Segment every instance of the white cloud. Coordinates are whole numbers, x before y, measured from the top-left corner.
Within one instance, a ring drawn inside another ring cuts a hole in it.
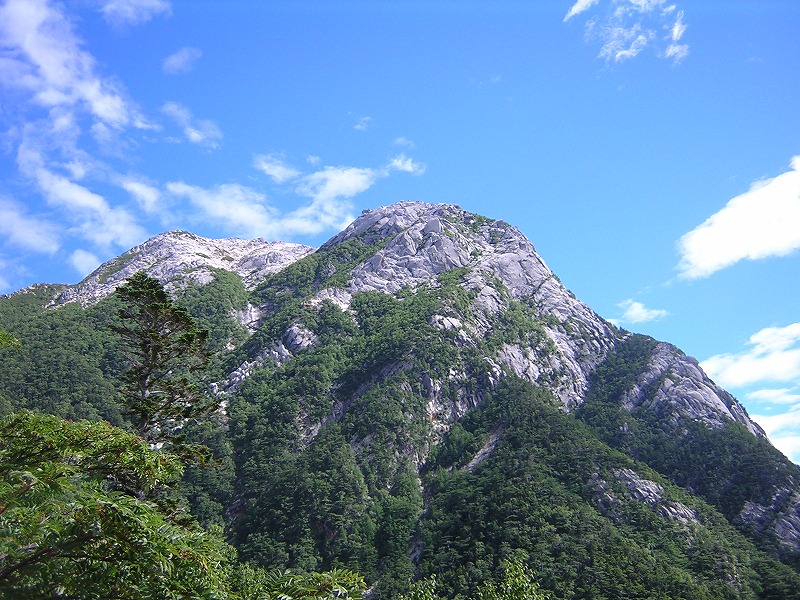
[[[659,309],[649,309],[643,304],[632,299],[627,299],[617,304],[617,306],[624,309],[624,313],[620,318],[611,320],[613,324],[630,323],[641,323],[656,320],[669,314],[667,310]]]
[[[343,166],[336,167],[326,166],[308,174],[303,174],[298,170],[286,164],[282,158],[273,154],[256,156],[254,163],[254,167],[271,177],[273,181],[280,184],[290,181],[297,182],[294,189],[297,194],[311,199],[311,203],[280,216],[272,215],[270,225],[277,234],[285,236],[293,234],[316,234],[328,229],[341,229],[353,220],[352,207],[349,199],[370,189],[380,178],[387,177],[397,171],[420,176],[425,170],[425,165],[401,154],[392,158],[386,165],[378,169]],[[309,162],[315,166],[319,161],[318,157],[309,157]]]
[[[746,399],[772,404],[800,404],[800,394],[796,393],[791,389],[787,388],[778,388],[776,389],[765,389],[753,391],[746,394]]]
[[[120,181],[121,187],[131,194],[143,210],[147,213],[152,213],[157,210],[161,197],[161,192],[156,188],[150,185],[134,179],[128,179]]]
[[[782,452],[786,456],[795,464],[800,464],[800,435],[795,435],[788,433],[784,434],[778,434],[770,438],[770,440],[776,448]]]
[[[333,198],[331,199],[315,199],[310,205],[300,208],[285,215],[280,221],[280,230],[296,234],[312,235],[327,230],[340,230],[345,228],[353,219],[351,202]]]
[[[373,121],[372,117],[365,116],[360,119],[354,126],[354,130],[355,129],[359,131],[364,131],[370,128]]]
[[[678,267],[681,277],[693,279],[705,277],[745,259],[753,260],[787,255],[800,248],[800,156],[796,156],[790,161],[793,169],[772,179],[753,184],[749,191],[730,200],[726,206],[693,230],[682,236],[677,243],[681,259]]]
[[[379,179],[390,175],[392,171],[417,172],[421,168],[418,164],[404,157],[398,160],[395,166],[389,165],[380,169],[363,168],[344,166],[337,167],[327,166],[305,175],[284,163],[282,159],[273,155],[256,156],[254,166],[271,177],[277,184],[295,180],[294,192],[299,195],[310,199],[310,203],[283,214],[268,205],[265,195],[251,188],[235,184],[223,185],[210,189],[206,189],[181,182],[167,183],[167,191],[174,196],[187,199],[204,213],[204,218],[213,218],[236,233],[244,236],[286,239],[293,235],[308,235],[317,234],[328,229],[341,229],[353,220],[351,198],[371,188]]]
[[[276,183],[281,184],[294,179],[301,175],[300,171],[286,164],[284,160],[278,156],[270,154],[271,155],[257,155],[254,159],[254,167],[267,175]]]
[[[198,120],[194,118],[190,110],[178,102],[168,102],[163,105],[161,109],[163,113],[171,118],[181,127],[187,140],[202,147],[209,149],[215,149],[219,147],[221,140],[223,136],[216,124],[209,120]]]
[[[7,272],[9,265],[7,262],[0,257],[0,292],[5,293],[5,291],[11,289],[11,285],[9,281],[3,276],[3,273]]]
[[[43,0],[8,0],[0,9],[0,42],[6,49],[0,67],[0,85],[27,90],[35,103],[46,108],[62,106],[85,106],[94,117],[108,126],[117,129],[130,125],[145,126],[144,120],[133,105],[126,100],[116,84],[95,74],[95,60],[89,53],[81,49],[81,41],[74,33],[70,20],[55,6]]]
[[[577,0],[573,6],[569,10],[562,21],[567,21],[573,17],[587,10],[592,6],[598,3],[600,0]]]
[[[55,207],[63,209],[62,216],[76,223],[74,231],[91,241],[104,247],[114,244],[127,248],[140,241],[144,236],[144,231],[129,212],[121,207],[111,207],[104,197],[52,170],[45,165],[43,156],[35,146],[35,141],[28,140],[20,146],[18,153],[18,163],[22,172],[33,179],[49,204]]]
[[[772,415],[758,414],[751,415],[752,419],[762,427],[774,446],[796,463],[800,463],[800,436],[798,432],[800,428],[800,405],[796,405],[786,412]]]
[[[604,39],[603,45],[600,51],[599,56],[608,60],[619,62],[635,57],[648,45],[653,37],[652,31],[643,29],[640,23],[636,23],[629,27],[618,25],[605,28],[603,33]]]
[[[670,39],[674,42],[679,42],[688,27],[683,21],[684,15],[684,11],[678,11],[677,17],[670,30]]]
[[[665,55],[667,58],[671,58],[675,60],[675,62],[679,62],[685,58],[689,53],[689,46],[685,44],[680,44],[670,43],[665,52]]]
[[[401,146],[405,147],[409,149],[415,149],[416,145],[413,141],[405,137],[401,136],[396,138],[393,142],[394,145]]]
[[[266,205],[266,196],[252,189],[238,184],[224,184],[211,189],[206,189],[181,182],[169,182],[166,187],[168,192],[178,197],[186,198],[196,207],[202,210],[205,217],[215,219],[225,228],[248,237],[273,237],[277,231],[275,223],[276,211]]]
[[[51,204],[59,205],[69,210],[78,211],[105,212],[110,208],[105,199],[100,195],[93,192],[87,188],[70,180],[63,176],[52,172],[43,167],[36,169],[35,176],[41,190]]]
[[[97,256],[90,252],[82,249],[77,249],[70,255],[69,262],[81,276],[86,276],[96,269],[100,264],[100,260]]]
[[[203,56],[200,49],[192,47],[184,47],[176,52],[165,58],[162,64],[162,70],[168,74],[173,74],[186,73],[192,70],[196,61]]]
[[[426,169],[425,165],[405,156],[405,154],[401,153],[390,160],[388,167],[390,169],[408,173],[415,175],[420,175],[424,173]]]
[[[317,200],[332,200],[338,198],[350,198],[369,189],[376,181],[380,173],[372,169],[351,167],[335,167],[327,166],[318,171],[303,177],[296,189],[298,194]]]
[[[604,8],[598,8],[601,13],[588,19],[585,26],[586,38],[591,41],[599,41],[601,48],[598,56],[610,62],[621,62],[634,58],[647,48],[653,48],[659,56],[669,58],[678,63],[689,54],[689,45],[678,43],[687,27],[684,21],[684,12],[665,0],[608,0],[603,3]],[[565,22],[599,4],[599,0],[578,0],[570,9],[564,18]]]
[[[748,343],[750,348],[740,353],[715,355],[702,362],[701,367],[716,381],[724,387],[739,387],[766,382],[795,382],[800,380],[800,322],[783,327],[772,327],[763,329],[751,336]]]
[[[4,236],[8,241],[16,246],[37,252],[51,254],[55,252],[60,246],[55,226],[51,223],[30,217],[16,204],[8,200],[0,199],[0,235]]]
[[[105,0],[100,10],[106,20],[113,25],[136,25],[147,22],[155,16],[162,15],[169,16],[171,13],[171,3],[167,0]]]
[[[331,228],[340,228],[352,219],[349,203],[338,198],[335,193],[355,193],[355,187],[343,186],[339,188],[324,186],[309,191],[317,191],[311,203],[293,211],[283,214],[267,204],[266,196],[250,188],[236,184],[219,185],[210,190],[180,182],[167,183],[167,191],[175,196],[188,199],[196,208],[201,210],[204,218],[216,219],[224,227],[238,235],[271,239],[286,239],[293,235],[315,234]]]

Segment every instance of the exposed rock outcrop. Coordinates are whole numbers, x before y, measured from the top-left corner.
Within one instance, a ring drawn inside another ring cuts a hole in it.
[[[767,533],[776,539],[782,547],[792,552],[797,552],[800,547],[800,491],[796,488],[782,487],[774,490],[771,503],[767,505],[758,504],[753,502],[747,502],[741,512],[736,516],[736,521],[761,534]]]
[[[213,280],[213,269],[221,269],[233,272],[240,276],[246,289],[252,289],[267,276],[280,270],[315,250],[310,247],[298,244],[282,242],[268,242],[262,239],[244,240],[236,238],[218,239],[205,238],[183,231],[172,231],[154,237],[102,265],[77,285],[67,287],[53,298],[52,304],[56,305],[77,302],[84,306],[92,305],[110,294],[136,271],[144,271],[163,282],[167,289],[181,288],[192,282],[203,285]]]
[[[682,503],[670,500],[666,496],[666,491],[663,486],[656,482],[643,477],[633,470],[626,468],[613,471],[614,479],[621,485],[623,497],[637,501],[660,514],[662,518],[686,524],[699,522],[696,511]],[[597,505],[603,513],[618,521],[624,519],[619,511],[620,501],[620,495],[609,482],[594,474],[588,484],[594,492]]]
[[[656,347],[646,368],[640,375],[636,383],[623,397],[623,406],[630,411],[641,407],[658,414],[664,423],[677,431],[681,430],[683,420],[699,421],[710,428],[724,427],[730,420],[743,424],[757,437],[766,437],[763,429],[751,420],[744,409],[733,396],[718,386],[704,373],[695,359],[685,355],[670,344],[660,343]]]
[[[550,343],[535,348],[512,345],[505,346],[495,358],[512,372],[535,383],[544,378],[568,411],[581,403],[586,391],[589,374],[605,357],[617,340],[616,330],[568,291],[552,273],[528,239],[516,228],[506,223],[478,216],[452,205],[404,202],[365,212],[341,233],[322,246],[321,252],[356,237],[369,244],[383,243],[378,251],[354,268],[347,288],[336,297],[340,301],[355,293],[370,291],[394,292],[432,283],[441,274],[456,268],[465,268],[464,287],[476,293],[468,321],[444,316],[438,317],[437,327],[457,330],[462,345],[483,337],[494,327],[494,317],[509,306],[511,300],[523,303],[536,311],[542,328]]]

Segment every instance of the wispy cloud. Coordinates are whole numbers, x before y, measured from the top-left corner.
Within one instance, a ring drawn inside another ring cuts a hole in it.
[[[795,462],[800,463],[800,322],[781,327],[771,327],[760,330],[749,338],[746,348],[740,352],[715,355],[701,362],[700,366],[719,384],[730,389],[748,390],[744,395],[750,407],[751,418],[763,428],[774,445]]]
[[[207,189],[182,182],[169,182],[166,187],[168,192],[177,197],[187,199],[198,209],[202,210],[202,217],[216,219],[228,229],[237,234],[249,237],[273,237],[277,232],[275,220],[278,212],[267,205],[265,196],[249,187],[237,184],[226,184]]]
[[[177,74],[190,72],[193,68],[196,61],[202,57],[202,51],[194,47],[184,47],[165,58],[162,64],[162,69],[165,74]]]
[[[46,162],[44,155],[36,146],[37,139],[32,138],[25,141],[19,148],[17,161],[21,172],[33,180],[44,197],[51,206],[61,209],[61,215],[74,224],[72,232],[105,248],[115,245],[122,247],[129,247],[141,241],[145,234],[133,215],[123,207],[112,207],[105,198],[50,167]]]
[[[405,137],[401,136],[396,138],[393,142],[394,145],[404,147],[408,149],[413,149],[417,146],[413,141]]]
[[[573,17],[587,10],[592,6],[598,3],[600,0],[577,0],[573,6],[569,10],[563,19],[565,22],[569,20]]]
[[[153,213],[157,211],[159,207],[161,198],[161,193],[159,189],[149,184],[136,179],[124,179],[119,182],[120,186],[128,192],[137,202],[140,207],[147,213]]]
[[[94,254],[88,251],[81,249],[77,249],[71,253],[69,260],[70,263],[77,272],[82,276],[86,276],[97,268],[101,262],[99,258]]]
[[[144,23],[150,20],[154,17],[162,15],[167,16],[171,15],[171,3],[167,0],[104,0],[100,9],[106,21],[113,25],[136,25]]]
[[[280,154],[262,154],[254,157],[253,167],[267,175],[275,184],[290,184],[296,195],[308,199],[308,203],[293,210],[282,212],[271,206],[263,193],[246,186],[235,184],[222,185],[207,189],[182,182],[172,182],[166,185],[167,192],[177,198],[190,200],[195,210],[199,209],[202,217],[215,219],[224,224],[232,233],[243,236],[287,239],[296,235],[314,235],[330,229],[342,229],[353,219],[351,199],[373,187],[377,181],[397,171],[418,175],[425,171],[423,165],[401,154],[393,158],[381,168],[370,168],[347,166],[325,166],[306,173],[288,163]]]
[[[796,405],[788,411],[776,414],[751,414],[751,418],[763,428],[773,445],[786,455],[794,462],[800,464],[800,431],[800,405]]]
[[[668,315],[669,311],[662,309],[651,309],[646,307],[643,303],[630,299],[626,299],[616,305],[624,310],[623,314],[618,318],[609,320],[615,325],[626,324],[634,324],[647,322],[656,320]]]
[[[266,155],[257,155],[254,159],[254,167],[269,176],[275,183],[280,184],[295,179],[301,175],[301,172],[297,169],[288,165],[282,157],[272,154]]]
[[[226,184],[207,189],[180,182],[167,183],[167,192],[179,198],[187,199],[202,212],[198,216],[217,220],[232,233],[246,237],[261,237],[269,239],[286,239],[291,236],[316,234],[331,228],[337,228],[352,220],[351,205],[347,199],[369,188],[372,184],[369,176],[354,168],[337,169],[332,167],[305,177],[297,190],[299,194],[311,198],[311,203],[289,212],[282,213],[268,203],[265,195],[249,187],[237,184]]]
[[[680,42],[687,28],[684,18],[684,12],[677,10],[677,6],[666,0],[605,0],[600,6],[600,0],[576,0],[562,21],[566,22],[581,14],[589,17],[585,24],[586,40],[600,43],[599,57],[609,62],[622,62],[634,58],[647,48],[653,48],[659,56],[670,59],[677,64],[689,54],[689,45]]]
[[[350,198],[369,189],[375,182],[379,175],[376,170],[368,168],[346,167],[335,167],[327,166],[320,170],[303,177],[296,189],[298,194],[311,198],[317,201],[326,201],[338,198]]]
[[[794,383],[800,380],[800,322],[783,327],[771,327],[760,330],[749,338],[747,350],[737,353],[729,353],[712,356],[701,363],[702,368],[716,381],[724,387],[741,387],[770,382],[789,382]]]
[[[388,167],[390,169],[408,173],[415,175],[421,175],[426,171],[426,166],[422,163],[415,161],[401,153],[390,160]]]
[[[680,255],[679,274],[682,278],[695,279],[709,276],[742,260],[755,260],[788,255],[800,248],[800,156],[795,156],[791,162],[792,169],[772,179],[756,182],[747,192],[730,200],[725,207],[694,229],[682,236],[678,242],[678,250]]]
[[[146,127],[146,123],[133,103],[126,99],[120,89],[113,81],[99,77],[95,72],[95,60],[89,53],[81,49],[81,42],[74,32],[71,21],[57,8],[42,0],[8,0],[0,8],[0,42],[6,49],[0,65],[0,80],[4,86],[13,87],[29,92],[34,103],[45,108],[84,106],[93,117],[107,126],[116,129],[131,125]]]
[[[9,268],[9,263],[0,256],[0,292],[4,292],[11,288],[10,282],[3,276],[3,273],[7,273]]]
[[[12,201],[0,198],[0,234],[10,243],[16,246],[39,253],[51,254],[58,250],[60,245],[57,233],[57,228],[53,224],[27,215],[22,208]]]
[[[354,125],[354,129],[361,131],[365,131],[371,127],[373,120],[370,116],[365,116],[360,118],[358,122]]]
[[[677,62],[683,60],[689,53],[689,45],[679,43],[687,27],[684,21],[684,11],[679,11],[670,31],[669,43],[665,52],[666,57],[671,58]]]
[[[184,135],[188,141],[207,149],[217,149],[220,145],[223,135],[221,131],[216,124],[209,120],[205,120],[195,119],[190,110],[183,105],[177,102],[168,102],[163,105],[161,109],[163,113],[175,121],[183,130]]]
[[[763,389],[750,392],[745,395],[747,399],[769,404],[800,404],[800,393],[790,388],[777,388],[775,389]]]
[[[110,151],[109,156],[118,156],[134,143],[130,135],[138,130],[157,129],[140,111],[117,79],[104,75],[75,28],[81,21],[67,13],[69,4],[44,0],[8,0],[0,4],[0,85],[14,100],[6,109],[6,116],[14,125],[13,141],[19,178],[31,192],[39,194],[48,204],[36,214],[27,212],[7,201],[3,203],[0,228],[7,234],[7,242],[31,251],[53,253],[75,237],[104,251],[112,247],[127,248],[141,241],[146,235],[133,213],[125,206],[115,206],[92,188],[98,181],[105,184],[114,179],[113,169],[95,155],[97,147],[87,152],[86,140],[93,138],[103,152]],[[170,4],[162,2],[93,2],[114,23],[143,21],[145,16],[164,12]],[[90,262],[87,255],[77,254],[70,262],[83,268]]]

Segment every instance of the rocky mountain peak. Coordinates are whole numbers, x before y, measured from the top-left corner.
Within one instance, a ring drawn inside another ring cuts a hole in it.
[[[209,239],[184,231],[171,231],[156,236],[102,265],[77,285],[68,287],[54,298],[53,305],[59,305],[71,302],[78,302],[85,306],[93,304],[110,294],[132,274],[141,270],[162,281],[167,289],[182,288],[192,282],[203,285],[213,280],[213,269],[221,269],[234,272],[241,277],[246,288],[252,289],[271,273],[274,273],[315,250],[311,247],[288,242],[268,242],[262,239],[245,240],[237,238]]]
[[[518,344],[506,344],[496,358],[498,369],[504,367],[534,383],[541,377],[557,381],[556,394],[567,409],[579,405],[588,385],[588,376],[614,346],[617,335],[615,328],[574,297],[560,282],[537,253],[532,243],[516,228],[501,220],[495,220],[471,213],[455,205],[403,202],[365,212],[343,231],[324,245],[320,252],[356,238],[377,248],[374,253],[353,269],[347,288],[338,292],[324,289],[313,302],[331,298],[344,308],[352,294],[373,291],[393,293],[403,288],[411,289],[436,282],[438,276],[454,269],[463,269],[463,286],[476,296],[470,315],[442,316],[436,322],[439,327],[457,330],[462,343],[477,345],[493,327],[495,317],[513,302],[521,302],[536,312],[555,353],[544,347],[531,348]]]

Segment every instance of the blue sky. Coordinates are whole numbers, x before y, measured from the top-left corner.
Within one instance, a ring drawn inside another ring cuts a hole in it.
[[[452,203],[520,227],[566,286],[603,316],[628,329],[669,341],[698,359],[715,380],[735,394],[783,451],[800,462],[800,67],[800,1],[666,0],[391,1],[5,0],[0,4],[0,294],[37,282],[76,283],[100,263],[164,230],[185,229],[207,237],[263,237],[319,245],[364,209],[406,200]]]

